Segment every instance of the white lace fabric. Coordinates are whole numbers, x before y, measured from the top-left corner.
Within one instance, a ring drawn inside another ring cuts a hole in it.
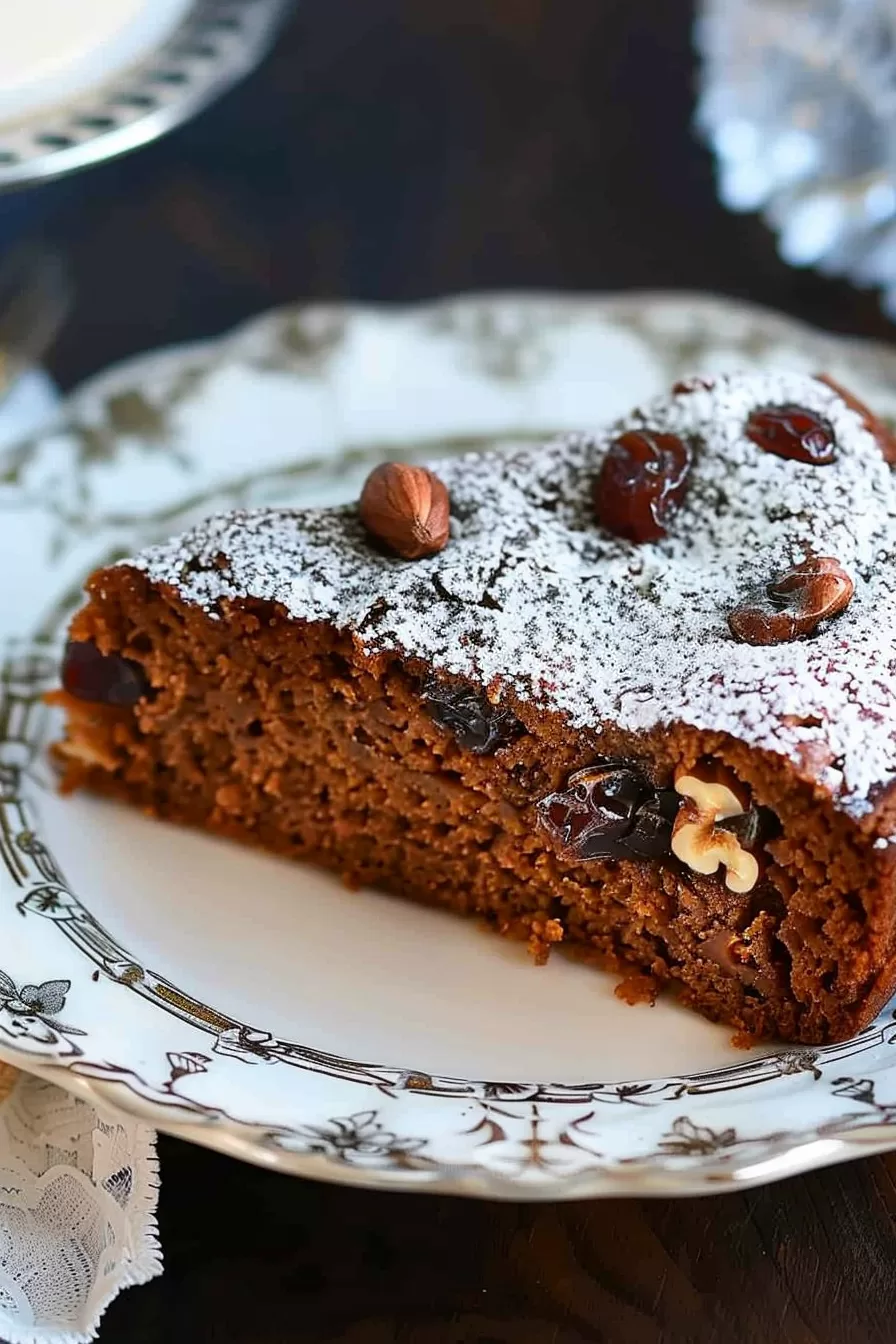
[[[93,1106],[46,1082],[0,1063],[0,1340],[5,1344],[79,1344],[94,1339],[102,1312],[122,1288],[146,1282],[162,1271],[155,1215],[159,1188],[153,1131],[121,1115],[100,1115]],[[12,442],[46,422],[58,398],[46,375],[34,370],[20,379],[3,401],[0,417],[0,445]]]
[[[121,1115],[101,1115],[90,1104],[41,1079],[21,1073],[0,1109],[0,1339],[11,1344],[77,1344],[94,1339],[103,1310],[122,1288],[146,1282],[162,1271],[155,1215],[159,1182],[153,1131]]]

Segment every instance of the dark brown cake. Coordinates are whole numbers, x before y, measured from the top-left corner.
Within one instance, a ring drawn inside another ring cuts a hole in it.
[[[88,787],[162,815],[329,867],[347,880],[483,917],[499,931],[527,938],[539,959],[560,942],[629,977],[629,997],[671,981],[691,1007],[749,1033],[811,1043],[846,1038],[873,1018],[896,984],[896,801],[896,496],[887,431],[860,404],[825,379],[783,374],[693,379],[607,432],[509,456],[470,456],[436,468],[380,470],[358,509],[232,513],[91,577],[88,604],[75,618],[63,676],[67,731],[57,750],[67,788]]]

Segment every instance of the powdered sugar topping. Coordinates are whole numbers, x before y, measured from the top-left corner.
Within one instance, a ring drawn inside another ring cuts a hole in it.
[[[633,731],[681,720],[699,729],[726,732],[801,763],[815,759],[818,776],[844,809],[858,816],[870,808],[869,794],[896,774],[896,481],[861,418],[827,385],[802,374],[720,376],[713,385],[660,398],[606,431],[508,455],[473,455],[435,465],[452,496],[452,538],[442,554],[411,563],[381,555],[372,547],[352,506],[328,510],[263,510],[215,516],[193,530],[128,562],[214,614],[220,600],[251,597],[281,603],[294,617],[321,620],[352,631],[366,649],[412,653],[442,671],[503,688],[567,715],[577,728],[612,720]],[[693,438],[698,446],[687,496],[663,541],[637,546],[610,535],[595,522],[590,491],[611,438],[637,426]],[[849,609],[810,640],[757,649],[734,641],[725,616],[750,587],[811,554],[835,556],[857,582]],[[808,466],[764,451],[745,436],[744,425],[754,408],[790,404],[816,412],[831,424],[838,444],[835,463]]]

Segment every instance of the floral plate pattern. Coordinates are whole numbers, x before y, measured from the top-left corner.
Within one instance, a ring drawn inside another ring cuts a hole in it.
[[[609,419],[688,372],[777,365],[830,372],[885,415],[896,417],[896,353],[808,330],[777,315],[710,297],[633,295],[619,298],[476,297],[405,309],[297,307],[272,313],[218,342],[152,354],[107,373],[74,395],[47,431],[0,453],[0,556],[5,574],[0,682],[0,1055],[94,1100],[136,1113],[158,1128],[280,1170],[351,1184],[526,1199],[705,1192],[765,1181],[896,1144],[896,1015],[891,1008],[850,1043],[825,1048],[735,1052],[721,1031],[670,1005],[628,1010],[614,1001],[603,976],[556,961],[543,973],[519,965],[511,950],[450,918],[374,896],[350,896],[304,870],[163,827],[91,800],[58,801],[44,751],[56,728],[41,696],[55,681],[59,644],[86,573],[219,507],[351,499],[372,462],[387,456],[416,459],[540,439]],[[576,1009],[551,1019],[553,998]]]

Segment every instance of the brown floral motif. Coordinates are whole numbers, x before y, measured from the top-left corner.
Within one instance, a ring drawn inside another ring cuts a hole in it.
[[[708,1156],[735,1145],[738,1141],[736,1131],[730,1127],[720,1131],[704,1126],[697,1125],[688,1116],[680,1116],[673,1123],[670,1129],[659,1142],[661,1152],[678,1157]]]
[[[54,885],[46,885],[34,889],[20,906],[24,914],[28,907],[48,917],[58,917],[64,914],[67,905],[65,888]]]
[[[68,980],[51,980],[38,984],[23,984],[20,989],[7,973],[0,971],[0,1033],[17,1042],[27,1042],[32,1046],[71,1055],[79,1054],[80,1050],[68,1038],[74,1036],[85,1036],[85,1032],[79,1028],[67,1025],[58,1020],[57,1014],[63,1010],[72,983]]]
[[[377,1111],[370,1110],[331,1120],[318,1125],[300,1126],[280,1134],[270,1133],[269,1141],[290,1151],[325,1156],[349,1166],[379,1169],[398,1166],[425,1165],[425,1160],[418,1156],[427,1145],[425,1138],[399,1136],[379,1123]]]
[[[321,378],[343,343],[346,334],[347,316],[344,310],[336,307],[300,306],[277,318],[277,323],[262,351],[250,357],[250,362],[254,367],[268,371],[278,371],[309,379]]]
[[[852,1099],[868,1105],[874,1106],[878,1104],[875,1098],[875,1085],[873,1081],[867,1078],[855,1079],[847,1077],[834,1080],[833,1090],[835,1095]]]
[[[490,1171],[523,1178],[547,1173],[556,1179],[566,1178],[584,1169],[602,1167],[607,1160],[593,1142],[600,1137],[587,1128],[594,1117],[593,1110],[571,1118],[559,1128],[542,1108],[534,1104],[512,1109],[506,1101],[502,1106],[481,1102],[479,1120],[464,1132],[465,1137],[475,1140],[477,1153],[484,1154],[483,1165]]]
[[[173,1094],[176,1083],[183,1077],[207,1072],[208,1064],[211,1062],[209,1056],[193,1051],[186,1052],[168,1052],[166,1056],[170,1067],[170,1074],[168,1079],[163,1085],[163,1090]]]
[[[876,1113],[872,1124],[896,1124],[896,1102],[882,1102],[877,1099],[875,1081],[865,1078],[855,1079],[846,1077],[833,1080],[832,1092],[834,1096],[851,1099],[871,1108]],[[868,1123],[863,1116],[862,1123]]]

